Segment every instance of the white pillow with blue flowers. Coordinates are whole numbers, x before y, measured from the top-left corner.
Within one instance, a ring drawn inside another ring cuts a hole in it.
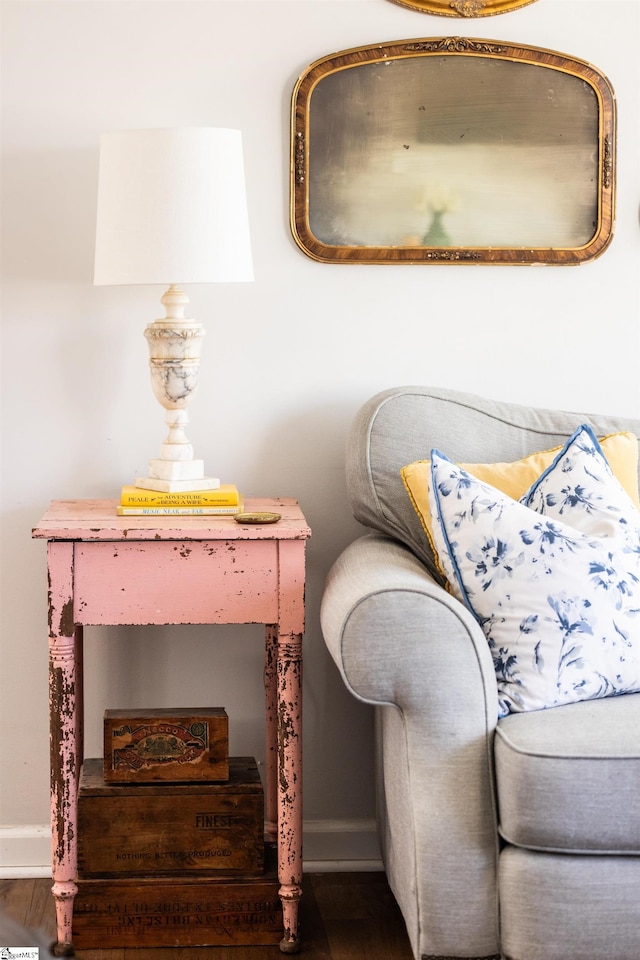
[[[547,469],[518,502],[475,478],[436,450],[432,450],[429,497],[435,544],[454,593],[470,608],[482,627],[492,652],[498,685],[500,716],[640,690],[640,513],[613,474],[591,429],[585,425],[577,429]]]

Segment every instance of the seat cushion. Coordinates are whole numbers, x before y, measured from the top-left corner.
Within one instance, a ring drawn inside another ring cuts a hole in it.
[[[499,721],[495,741],[495,756],[500,832],[506,841],[517,846],[549,852],[639,854],[640,847],[640,692],[601,700],[586,701],[528,713],[512,714]]]
[[[640,956],[640,858],[602,855],[576,856],[536,852],[508,846],[500,853],[499,882],[502,957],[523,960],[637,960]]]

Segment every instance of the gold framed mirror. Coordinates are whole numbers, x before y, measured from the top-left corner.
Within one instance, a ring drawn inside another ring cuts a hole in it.
[[[613,231],[615,174],[615,97],[608,79],[595,67],[572,56],[540,48],[490,40],[442,37],[400,41],[350,49],[315,61],[301,75],[293,90],[291,145],[291,229],[296,242],[307,255],[321,262],[495,263],[500,264],[577,264],[595,258],[607,248]]]
[[[536,0],[390,0],[396,4],[426,13],[452,17],[481,17],[499,14],[536,2]]]

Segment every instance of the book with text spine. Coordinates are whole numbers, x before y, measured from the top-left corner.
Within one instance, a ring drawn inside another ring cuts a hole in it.
[[[121,490],[120,505],[124,507],[231,507],[237,507],[241,501],[241,496],[236,486],[232,484],[225,484],[215,489],[174,493],[148,490],[131,485],[124,485]]]
[[[237,505],[233,506],[131,506],[117,505],[117,516],[217,516],[232,516],[243,512],[242,498]]]

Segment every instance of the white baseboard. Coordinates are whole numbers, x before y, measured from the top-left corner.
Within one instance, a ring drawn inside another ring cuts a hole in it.
[[[304,857],[303,868],[305,872],[341,872],[374,871],[383,869],[374,820],[309,820],[304,823],[303,831]],[[0,879],[51,877],[50,859],[51,853],[50,828],[44,824],[25,827],[0,827]]]
[[[306,820],[303,826],[303,868],[305,872],[338,872],[381,871],[383,867],[377,833],[375,819],[365,820]]]
[[[0,879],[16,878],[51,877],[51,834],[49,825],[21,826],[0,827]]]

